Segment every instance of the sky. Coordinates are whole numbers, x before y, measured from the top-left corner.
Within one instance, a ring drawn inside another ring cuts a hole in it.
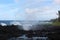
[[[0,20],[48,20],[53,19],[58,17],[58,10],[60,10],[60,0],[0,0]]]

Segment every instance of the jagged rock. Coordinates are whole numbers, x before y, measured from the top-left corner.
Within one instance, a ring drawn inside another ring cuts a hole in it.
[[[22,34],[21,31],[16,27],[18,26],[10,25],[4,26],[0,25],[0,40],[4,40],[9,38],[21,36],[19,35]]]

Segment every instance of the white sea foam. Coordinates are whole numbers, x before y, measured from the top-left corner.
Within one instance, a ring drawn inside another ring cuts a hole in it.
[[[0,23],[0,25],[4,26],[8,26],[7,25],[6,23]]]
[[[11,22],[10,25],[23,25],[19,22]]]
[[[31,24],[24,24],[23,27],[24,30],[30,30],[32,26]]]

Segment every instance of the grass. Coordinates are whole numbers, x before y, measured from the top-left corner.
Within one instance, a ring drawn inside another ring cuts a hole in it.
[[[52,25],[55,26],[60,26],[60,22],[56,21],[57,22],[53,22]]]

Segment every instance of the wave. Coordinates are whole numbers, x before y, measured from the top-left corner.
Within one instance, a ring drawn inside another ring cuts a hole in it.
[[[23,25],[19,22],[10,22],[10,25]]]
[[[0,25],[4,26],[8,26],[7,25],[6,23],[0,23]]]

